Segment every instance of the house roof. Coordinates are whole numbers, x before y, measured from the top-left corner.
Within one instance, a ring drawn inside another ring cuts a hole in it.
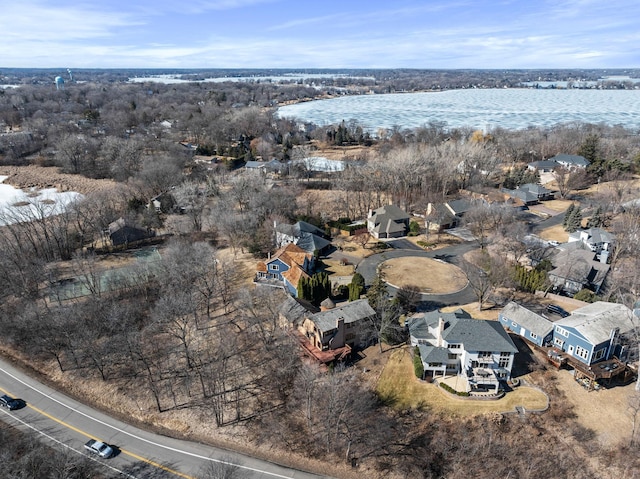
[[[372,211],[371,217],[374,217],[378,215],[383,215],[392,220],[396,221],[400,221],[404,220],[409,219],[409,215],[397,206],[393,205],[385,205]]]
[[[448,362],[449,352],[448,348],[428,345],[422,344],[418,345],[420,352],[421,358],[424,363],[444,363]]]
[[[613,329],[619,328],[619,332],[623,334],[636,329],[632,318],[634,312],[622,304],[597,301],[575,310],[567,317],[557,321],[555,324],[563,327],[574,328],[591,343],[595,345],[608,341]]]
[[[343,319],[345,324],[357,322],[375,315],[375,311],[371,307],[366,299],[361,299],[338,306],[332,309],[311,315],[309,318],[321,332],[326,332],[336,328],[339,319]]]
[[[548,189],[541,185],[533,183],[528,183],[519,186],[518,189],[523,191],[527,191],[537,195],[543,196],[551,193],[551,190]]]
[[[446,203],[447,208],[455,215],[459,216],[470,210],[474,204],[471,200],[464,198],[459,199],[453,200]]]
[[[282,317],[286,318],[288,322],[296,326],[302,323],[306,315],[310,313],[315,313],[320,310],[308,302],[294,298],[294,297],[287,295],[279,309],[279,313]]]
[[[610,269],[610,265],[596,260],[596,253],[579,246],[583,244],[578,242],[563,244],[561,248],[557,248],[551,260],[555,268],[548,272],[550,276],[555,276],[562,279],[581,283],[590,283],[594,285],[601,285]]]
[[[579,155],[559,154],[549,159],[549,161],[554,161],[560,164],[575,166],[586,167],[591,163],[587,159]]]
[[[530,168],[539,169],[556,168],[560,165],[555,161],[551,160],[540,160],[542,161],[537,161],[529,163],[528,165]]]
[[[312,253],[317,250],[321,250],[325,248],[331,244],[331,242],[321,237],[311,233],[303,232],[298,240],[297,245],[301,248],[307,252]]]
[[[582,233],[588,234],[586,242],[589,244],[610,243],[614,240],[615,236],[601,228],[595,227],[586,229],[578,230],[572,233],[570,233],[569,238],[570,241],[582,241]]]
[[[504,189],[503,191],[508,195],[515,199],[519,199],[525,204],[536,202],[538,201],[538,195],[532,192],[525,190],[518,189],[513,190]]]
[[[512,301],[503,308],[501,314],[510,320],[515,322],[529,331],[542,338],[548,335],[553,329],[553,323],[549,320],[534,312]]]
[[[429,326],[433,329],[438,327],[439,320],[443,318],[444,324],[443,339],[448,343],[462,343],[466,351],[486,351],[517,352],[518,350],[500,323],[496,321],[473,319],[465,311],[459,310],[453,313],[443,313],[439,311],[434,311],[427,313],[419,313],[409,318],[409,330],[412,337],[423,339],[435,339],[428,331]]]

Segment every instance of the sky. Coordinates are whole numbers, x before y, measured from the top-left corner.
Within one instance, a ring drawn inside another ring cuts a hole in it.
[[[0,67],[49,68],[421,68],[448,69],[460,68],[497,69],[536,68],[640,68],[640,11],[635,0],[423,0],[189,0],[179,1],[157,0],[0,0]]]

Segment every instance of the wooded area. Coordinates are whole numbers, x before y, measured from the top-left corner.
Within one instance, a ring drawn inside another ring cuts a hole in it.
[[[615,477],[640,468],[637,440],[606,446],[595,441],[594,434],[572,421],[572,413],[550,375],[540,371],[539,380],[551,397],[551,410],[523,421],[514,415],[466,418],[439,417],[426,410],[397,411],[390,399],[382,401],[355,366],[327,371],[302,360],[297,343],[278,319],[281,291],[252,288],[233,258],[235,253],[249,252],[262,259],[275,250],[273,224],[304,219],[324,229],[331,220],[365,218],[368,211],[388,202],[423,215],[428,205],[454,198],[461,190],[486,195],[504,185],[515,187],[538,178],[526,174],[526,163],[562,153],[581,154],[592,162],[584,174],[570,183],[562,171],[555,176],[563,196],[581,204],[584,217],[598,215],[602,224],[617,235],[620,246],[611,257],[612,277],[604,299],[633,304],[640,289],[640,210],[621,206],[639,194],[632,181],[640,171],[640,135],[623,127],[589,123],[511,131],[497,129],[484,134],[432,124],[410,131],[398,128],[379,137],[352,121],[330,126],[299,125],[275,115],[274,104],[325,95],[329,92],[296,84],[237,83],[164,85],[103,82],[98,77],[57,90],[51,85],[24,84],[21,88],[0,90],[0,166],[35,164],[94,179],[113,179],[112,190],[90,193],[58,216],[17,216],[9,210],[2,212],[0,234],[0,273],[5,279],[0,295],[0,327],[4,346],[39,365],[54,365],[68,377],[117,386],[125,397],[135,397],[144,410],[136,419],[187,409],[199,423],[211,424],[212,431],[241,430],[248,441],[343,466],[347,477],[352,459],[382,477],[466,478],[521,477]],[[504,292],[517,286],[505,257],[516,261],[527,249],[520,241],[528,232],[511,207],[479,204],[465,219],[481,246],[467,274],[480,303],[505,301]],[[105,282],[109,254],[108,227],[121,217],[134,227],[164,234],[158,261],[137,263]],[[369,295],[380,317],[373,328],[377,339],[392,341],[400,312],[415,307],[415,291],[407,289],[400,304],[390,301],[377,283]],[[343,172],[322,173],[287,166],[287,160],[305,158],[321,148],[354,145],[367,146],[352,157],[345,154]],[[277,159],[284,169],[275,176],[243,172],[245,161]],[[72,279],[83,288],[84,295],[69,299],[61,295],[61,281]],[[599,183],[599,191],[586,197],[580,188]],[[392,81],[401,88],[402,71]]]

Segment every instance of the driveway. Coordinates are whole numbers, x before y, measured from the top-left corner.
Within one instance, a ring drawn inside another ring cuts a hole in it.
[[[391,250],[365,258],[358,265],[356,269],[364,278],[366,285],[371,285],[377,273],[377,269],[379,264],[387,260],[394,258],[417,256],[417,257],[437,259],[458,266],[464,261],[462,257],[465,253],[479,247],[475,242],[467,242],[433,251],[415,250],[401,250],[397,249]],[[457,292],[448,294],[421,294],[421,303],[419,309],[424,310],[431,310],[446,306],[467,304],[476,301],[476,297],[469,285]],[[388,285],[389,292],[393,295],[397,294],[397,289]],[[424,274],[429,274],[426,270]]]

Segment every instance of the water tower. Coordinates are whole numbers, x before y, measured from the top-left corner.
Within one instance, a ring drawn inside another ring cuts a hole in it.
[[[63,90],[64,88],[64,80],[61,76],[57,76],[54,81],[55,83],[57,91],[58,90]]]

